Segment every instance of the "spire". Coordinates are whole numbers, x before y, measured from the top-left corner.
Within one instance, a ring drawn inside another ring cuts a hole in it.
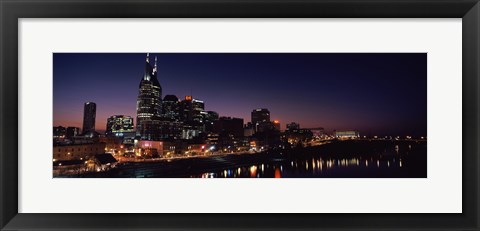
[[[150,61],[149,58],[149,53],[147,53],[146,58],[145,71],[144,78],[142,79],[147,80],[149,81],[152,74],[152,68],[149,62]]]
[[[157,56],[155,56],[155,60],[153,72],[154,71],[156,74],[157,70]]]

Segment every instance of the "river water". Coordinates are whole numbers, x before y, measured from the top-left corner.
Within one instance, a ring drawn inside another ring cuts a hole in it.
[[[405,142],[399,143],[391,142],[375,143],[369,153],[365,153],[349,155],[344,155],[340,158],[336,157],[337,152],[327,157],[322,157],[322,153],[305,156],[300,151],[289,160],[282,159],[274,160],[268,163],[254,164],[247,166],[243,166],[232,168],[228,168],[218,171],[204,172],[200,174],[191,175],[191,177],[212,178],[423,178],[427,177],[427,166],[426,157],[427,155],[426,142]]]

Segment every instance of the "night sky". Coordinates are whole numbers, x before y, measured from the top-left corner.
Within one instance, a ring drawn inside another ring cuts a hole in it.
[[[245,123],[250,122],[250,112],[256,108],[268,108],[271,113],[271,119],[279,120],[283,131],[287,122],[298,122],[302,128],[324,127],[326,131],[350,129],[360,131],[360,135],[402,135],[425,136],[427,131],[427,54],[413,53],[371,54],[325,53],[150,53],[151,64],[158,57],[158,78],[163,90],[162,97],[171,93],[182,99],[187,95],[205,101],[205,109],[218,112],[222,116],[229,116],[243,118]],[[145,53],[54,53],[53,58],[53,125],[82,127],[83,106],[84,102],[91,101],[97,104],[96,130],[104,132],[107,118],[112,115],[127,115],[136,118],[136,101],[139,83],[144,74]]]

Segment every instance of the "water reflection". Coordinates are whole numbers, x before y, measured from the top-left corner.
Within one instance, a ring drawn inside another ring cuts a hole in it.
[[[260,163],[240,166],[236,165],[225,169],[220,169],[217,171],[208,172],[197,175],[193,175],[190,177],[215,178],[280,178],[333,177],[349,178],[354,177],[404,177],[421,176],[425,177],[425,173],[414,173],[409,175],[409,171],[422,171],[418,163],[427,163],[425,162],[418,162],[420,157],[415,156],[426,155],[426,152],[414,145],[406,144],[393,144],[387,148],[382,147],[377,149],[371,153],[357,153],[354,155],[349,155],[345,153],[331,154],[312,154],[306,155],[298,154],[297,156],[283,157],[278,157],[264,160]],[[349,156],[349,158],[342,158],[342,156]]]
[[[193,176],[191,177],[211,178],[215,178],[219,177],[224,178],[271,178],[294,177],[322,177],[323,174],[331,174],[335,171],[342,170],[346,171],[351,170],[359,171],[360,170],[377,169],[400,168],[404,167],[404,163],[401,158],[399,161],[392,160],[372,159],[353,158],[331,159],[313,158],[309,160],[298,160],[288,161],[286,166],[282,163],[268,164],[260,164],[243,167],[237,167],[233,169],[225,169],[218,172],[213,172],[203,173],[197,176]]]

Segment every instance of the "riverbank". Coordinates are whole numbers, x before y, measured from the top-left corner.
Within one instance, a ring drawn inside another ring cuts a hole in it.
[[[302,169],[308,169],[310,164],[310,168],[322,165],[328,166],[352,163],[366,165],[373,165],[383,163],[387,166],[398,167],[400,162],[402,170],[412,172],[412,174],[404,174],[400,176],[426,177],[426,165],[427,159],[426,141],[403,141],[381,140],[376,141],[358,140],[350,140],[346,141],[338,141],[319,146],[299,148],[271,150],[259,153],[228,154],[208,157],[203,156],[187,158],[161,160],[153,162],[132,162],[122,163],[115,168],[106,172],[93,172],[65,177],[119,178],[142,177],[165,178],[179,178],[200,177],[210,173],[211,177],[223,176],[223,171],[226,175],[228,170],[240,170],[252,167],[269,166],[278,166],[282,169],[295,171],[299,162]],[[291,174],[292,177],[309,177],[309,172],[298,174]],[[356,177],[354,172],[342,176],[345,177]],[[263,177],[274,177],[276,174],[267,174]],[[239,173],[237,177],[244,177]]]

